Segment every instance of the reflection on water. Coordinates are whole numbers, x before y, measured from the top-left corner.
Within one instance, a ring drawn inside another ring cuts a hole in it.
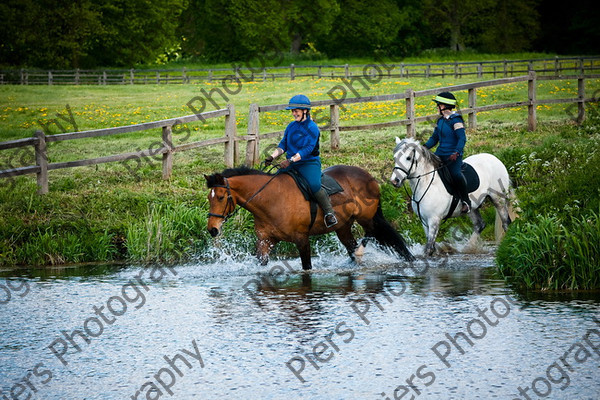
[[[251,257],[177,266],[154,280],[149,270],[138,266],[90,265],[50,269],[28,269],[0,272],[0,283],[13,295],[9,297],[0,286],[0,399],[15,398],[70,399],[158,398],[168,395],[180,399],[220,399],[231,396],[253,399],[358,399],[431,398],[436,399],[495,398],[519,398],[519,386],[535,399],[541,393],[550,398],[599,398],[600,388],[600,352],[587,345],[590,356],[583,361],[583,350],[569,368],[551,369],[547,377],[548,368],[577,343],[583,343],[584,334],[600,328],[593,318],[599,316],[599,293],[515,293],[496,275],[492,254],[457,255],[412,265],[400,264],[386,254],[373,250],[363,265],[350,265],[343,256],[319,256],[311,273],[300,273],[299,261],[273,262],[262,268]],[[131,281],[143,293],[144,301],[127,303],[127,296],[133,296]],[[15,289],[25,281],[29,290],[22,298]],[[66,348],[55,345],[63,361],[48,347],[61,341]],[[600,334],[590,337],[593,344],[600,345]]]

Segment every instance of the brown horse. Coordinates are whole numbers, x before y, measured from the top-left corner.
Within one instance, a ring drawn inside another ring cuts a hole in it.
[[[287,174],[270,174],[260,171],[243,167],[231,169],[205,177],[210,190],[208,196],[210,207],[207,229],[213,237],[218,235],[224,222],[235,212],[237,204],[254,215],[255,230],[257,237],[257,256],[263,265],[267,264],[270,251],[280,241],[292,242],[297,246],[304,270],[312,269],[309,236],[323,234],[334,231],[353,259],[358,246],[351,232],[352,225],[356,220],[364,229],[366,238],[374,238],[384,245],[391,248],[407,260],[414,260],[402,238],[384,218],[380,207],[380,192],[378,183],[369,173],[359,168],[350,166],[333,166],[323,172],[334,178],[344,190],[330,197],[339,223],[327,229],[323,221],[323,212],[319,209],[313,225],[311,226],[310,206],[301,193],[292,177]]]

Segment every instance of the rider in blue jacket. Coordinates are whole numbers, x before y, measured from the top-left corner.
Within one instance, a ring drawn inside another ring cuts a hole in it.
[[[270,165],[274,159],[286,152],[288,158],[279,164],[282,169],[292,168],[298,172],[306,179],[315,198],[325,214],[324,221],[327,228],[338,223],[328,195],[325,190],[321,188],[321,165],[319,147],[320,132],[316,123],[312,120],[310,115],[311,103],[307,96],[297,95],[292,97],[286,110],[291,110],[294,120],[287,126],[282,139],[272,154],[265,159],[265,164]]]
[[[436,128],[431,136],[424,146],[429,149],[440,143],[434,153],[439,156],[448,169],[452,178],[454,185],[458,190],[462,205],[461,212],[466,213],[470,212],[470,200],[468,196],[466,180],[461,169],[463,162],[463,153],[466,142],[466,138],[464,122],[461,115],[457,113],[454,109],[457,103],[455,96],[449,92],[441,92],[434,100],[441,115],[437,122]]]

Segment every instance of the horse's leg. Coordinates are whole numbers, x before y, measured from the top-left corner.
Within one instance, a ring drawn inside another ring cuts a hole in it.
[[[439,218],[435,217],[428,220],[425,226],[424,223],[425,232],[427,239],[427,243],[425,247],[425,255],[430,257],[434,253],[436,248],[435,243],[441,222]]]
[[[257,242],[257,256],[261,265],[266,265],[269,259],[269,255],[272,249],[278,242],[278,240],[268,237],[263,237],[259,236]]]
[[[495,207],[498,214],[502,222],[502,227],[505,232],[507,231],[508,227],[511,222],[508,206],[508,198],[503,195],[491,195],[490,198]]]
[[[348,252],[351,259],[355,262],[355,252],[357,249],[357,243],[351,231],[351,224],[346,224],[341,228],[335,231],[336,234],[341,243],[344,245]]]
[[[473,232],[467,244],[467,247],[471,247],[475,246],[479,238],[481,233],[485,227],[485,223],[478,209],[472,208],[471,212],[468,214],[473,224]]]
[[[303,270],[308,270],[312,269],[311,258],[311,254],[310,243],[308,237],[295,242],[299,252],[302,264]]]

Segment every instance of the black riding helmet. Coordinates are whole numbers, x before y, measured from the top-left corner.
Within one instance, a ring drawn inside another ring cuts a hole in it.
[[[439,94],[432,100],[438,104],[443,104],[449,106],[449,108],[453,108],[456,107],[457,103],[456,97],[451,93],[449,92],[443,92]]]

